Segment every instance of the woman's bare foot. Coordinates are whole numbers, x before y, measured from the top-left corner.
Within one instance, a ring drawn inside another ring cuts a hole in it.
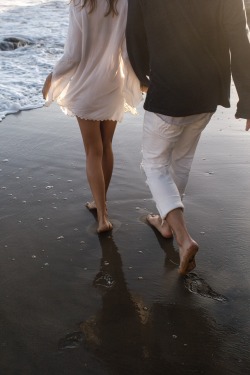
[[[113,226],[109,220],[106,219],[104,220],[100,222],[99,222],[97,230],[97,233],[101,233],[105,232],[110,231],[113,229]]]
[[[161,217],[158,215],[151,214],[147,215],[147,220],[151,226],[152,226],[158,230],[164,238],[172,238],[173,236],[173,234],[171,228],[168,224],[166,220],[162,221]]]
[[[92,202],[88,202],[84,205],[91,211],[93,211],[97,210],[97,207],[95,201],[90,201]],[[107,204],[105,204],[106,210],[106,214],[107,212]]]
[[[93,202],[87,202],[85,206],[91,211],[92,210],[96,210],[97,209],[95,201],[91,201]]]
[[[181,275],[185,275],[196,267],[195,256],[199,249],[198,245],[194,240],[190,239],[187,243],[185,243],[181,246],[179,248],[180,261],[179,272]]]

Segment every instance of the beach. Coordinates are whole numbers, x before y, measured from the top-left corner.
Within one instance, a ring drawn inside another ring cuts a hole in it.
[[[219,108],[202,136],[193,165],[185,198],[185,215],[190,232],[200,245],[196,269],[185,278],[178,275],[178,250],[175,241],[163,239],[145,221],[146,213],[156,211],[140,165],[143,110],[141,105],[136,116],[125,114],[124,121],[118,125],[114,140],[115,166],[108,197],[109,216],[114,226],[112,233],[96,235],[96,218],[84,205],[91,197],[85,173],[85,158],[80,132],[74,118],[65,117],[56,105],[7,116],[1,124],[0,151],[0,194],[1,212],[0,216],[1,234],[0,245],[1,267],[1,343],[0,374],[106,375],[149,374],[245,374],[249,372],[250,328],[249,319],[250,285],[249,281],[250,205],[249,195],[250,177],[250,135],[244,131],[244,120],[234,120],[236,98],[234,93],[231,110]]]

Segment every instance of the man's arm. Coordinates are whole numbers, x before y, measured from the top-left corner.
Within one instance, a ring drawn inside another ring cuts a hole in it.
[[[249,30],[247,26],[246,17],[244,9],[243,0],[224,0],[223,21],[227,36],[231,55],[231,66],[232,74],[239,98],[237,109],[236,117],[241,118],[250,119],[250,39]],[[249,120],[246,125],[246,130],[249,130]]]
[[[142,86],[149,87],[149,75],[150,71],[149,62],[149,55],[146,36],[142,11],[140,0],[128,0],[128,15],[126,32],[127,48],[130,61],[135,73],[140,81]]]
[[[246,126],[245,130],[247,131],[250,130],[250,120],[249,118],[246,122]]]

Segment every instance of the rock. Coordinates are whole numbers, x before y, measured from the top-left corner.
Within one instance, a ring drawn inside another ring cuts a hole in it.
[[[9,51],[14,50],[18,48],[23,47],[27,45],[31,45],[35,42],[28,38],[14,37],[6,37],[1,41],[0,42],[0,50],[3,51]]]

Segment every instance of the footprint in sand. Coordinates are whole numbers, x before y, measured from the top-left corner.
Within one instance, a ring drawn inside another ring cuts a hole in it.
[[[184,285],[190,292],[201,295],[201,296],[213,299],[222,302],[226,302],[228,301],[226,297],[217,293],[206,283],[206,281],[194,273],[190,273],[185,276],[184,281]]]
[[[63,338],[59,340],[58,345],[58,349],[61,350],[70,349],[74,349],[80,346],[84,340],[84,336],[82,332],[74,332],[67,335]]]
[[[93,283],[94,286],[101,289],[111,289],[115,284],[115,282],[111,275],[103,271],[100,271],[96,276]]]

